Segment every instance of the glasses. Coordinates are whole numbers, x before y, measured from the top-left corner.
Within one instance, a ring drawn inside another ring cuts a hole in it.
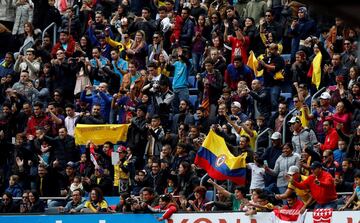
[[[351,45],[349,44],[351,43],[348,42],[344,43],[344,45]]]
[[[270,14],[266,14],[265,17],[271,17],[271,15]]]
[[[218,19],[218,17],[211,17],[211,19]]]
[[[159,38],[159,36],[153,36],[153,39],[155,39]]]
[[[125,39],[129,38],[129,36],[124,36],[124,40]]]
[[[294,103],[300,102],[297,100],[293,100]]]
[[[59,53],[55,53],[58,55],[65,54],[62,52],[57,52]]]

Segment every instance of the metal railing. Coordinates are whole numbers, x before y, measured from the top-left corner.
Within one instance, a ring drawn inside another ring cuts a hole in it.
[[[285,117],[283,121],[282,132],[282,144],[285,144],[286,142],[286,132],[287,132],[286,130],[287,120],[289,116],[293,114],[296,110],[296,108],[295,108],[291,110]]]
[[[42,40],[43,42],[46,32],[51,28],[53,28],[53,37],[52,42],[54,46],[56,44],[57,36],[57,26],[55,22],[54,22],[52,23],[43,30],[42,35]]]
[[[260,133],[257,137],[255,141],[255,151],[259,150],[258,149],[258,142],[259,138],[267,133],[268,135],[268,144],[270,147],[271,143],[271,135],[273,131],[271,128],[266,128],[265,130]]]
[[[79,16],[79,5],[74,5],[73,8],[74,12],[75,10],[75,15],[78,16]]]
[[[203,186],[204,180],[210,178],[210,176],[208,176],[207,172],[200,180],[200,186]],[[217,194],[216,189],[214,185],[213,189],[213,193],[214,193],[213,197],[213,201],[216,201],[216,192]],[[214,181],[216,182],[215,179]]]
[[[319,95],[325,91],[326,89],[326,87],[324,87],[319,90],[312,96],[311,101],[311,102],[315,100],[318,96]],[[312,114],[313,110],[312,106],[311,105],[311,107],[310,109]]]

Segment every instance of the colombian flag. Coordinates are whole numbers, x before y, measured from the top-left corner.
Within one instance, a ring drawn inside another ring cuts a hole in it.
[[[317,90],[318,89],[320,85],[321,81],[321,68],[322,56],[321,52],[318,52],[314,58],[312,62],[309,70],[307,76],[312,78],[312,84],[316,85]]]
[[[205,170],[206,170],[209,176],[217,180],[230,180],[239,185],[244,185],[246,181],[246,160],[247,153],[234,157],[228,149],[224,140],[224,139],[211,130],[210,129],[209,133],[197,153],[194,163]]]

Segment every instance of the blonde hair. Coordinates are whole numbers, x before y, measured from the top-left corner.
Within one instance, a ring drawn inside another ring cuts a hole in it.
[[[11,179],[16,183],[19,181],[19,176],[17,175],[11,175],[10,178]]]

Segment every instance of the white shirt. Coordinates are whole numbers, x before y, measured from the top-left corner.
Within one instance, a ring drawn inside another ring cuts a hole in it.
[[[251,180],[250,189],[257,189],[257,188],[261,189],[265,188],[265,182],[264,178],[265,174],[265,169],[261,167],[259,167],[254,163],[248,163],[247,166],[248,169],[251,169]]]
[[[75,123],[78,117],[79,117],[79,113],[75,112],[75,113],[74,117],[67,116],[65,119],[65,127],[67,130],[69,135],[74,136]]]

